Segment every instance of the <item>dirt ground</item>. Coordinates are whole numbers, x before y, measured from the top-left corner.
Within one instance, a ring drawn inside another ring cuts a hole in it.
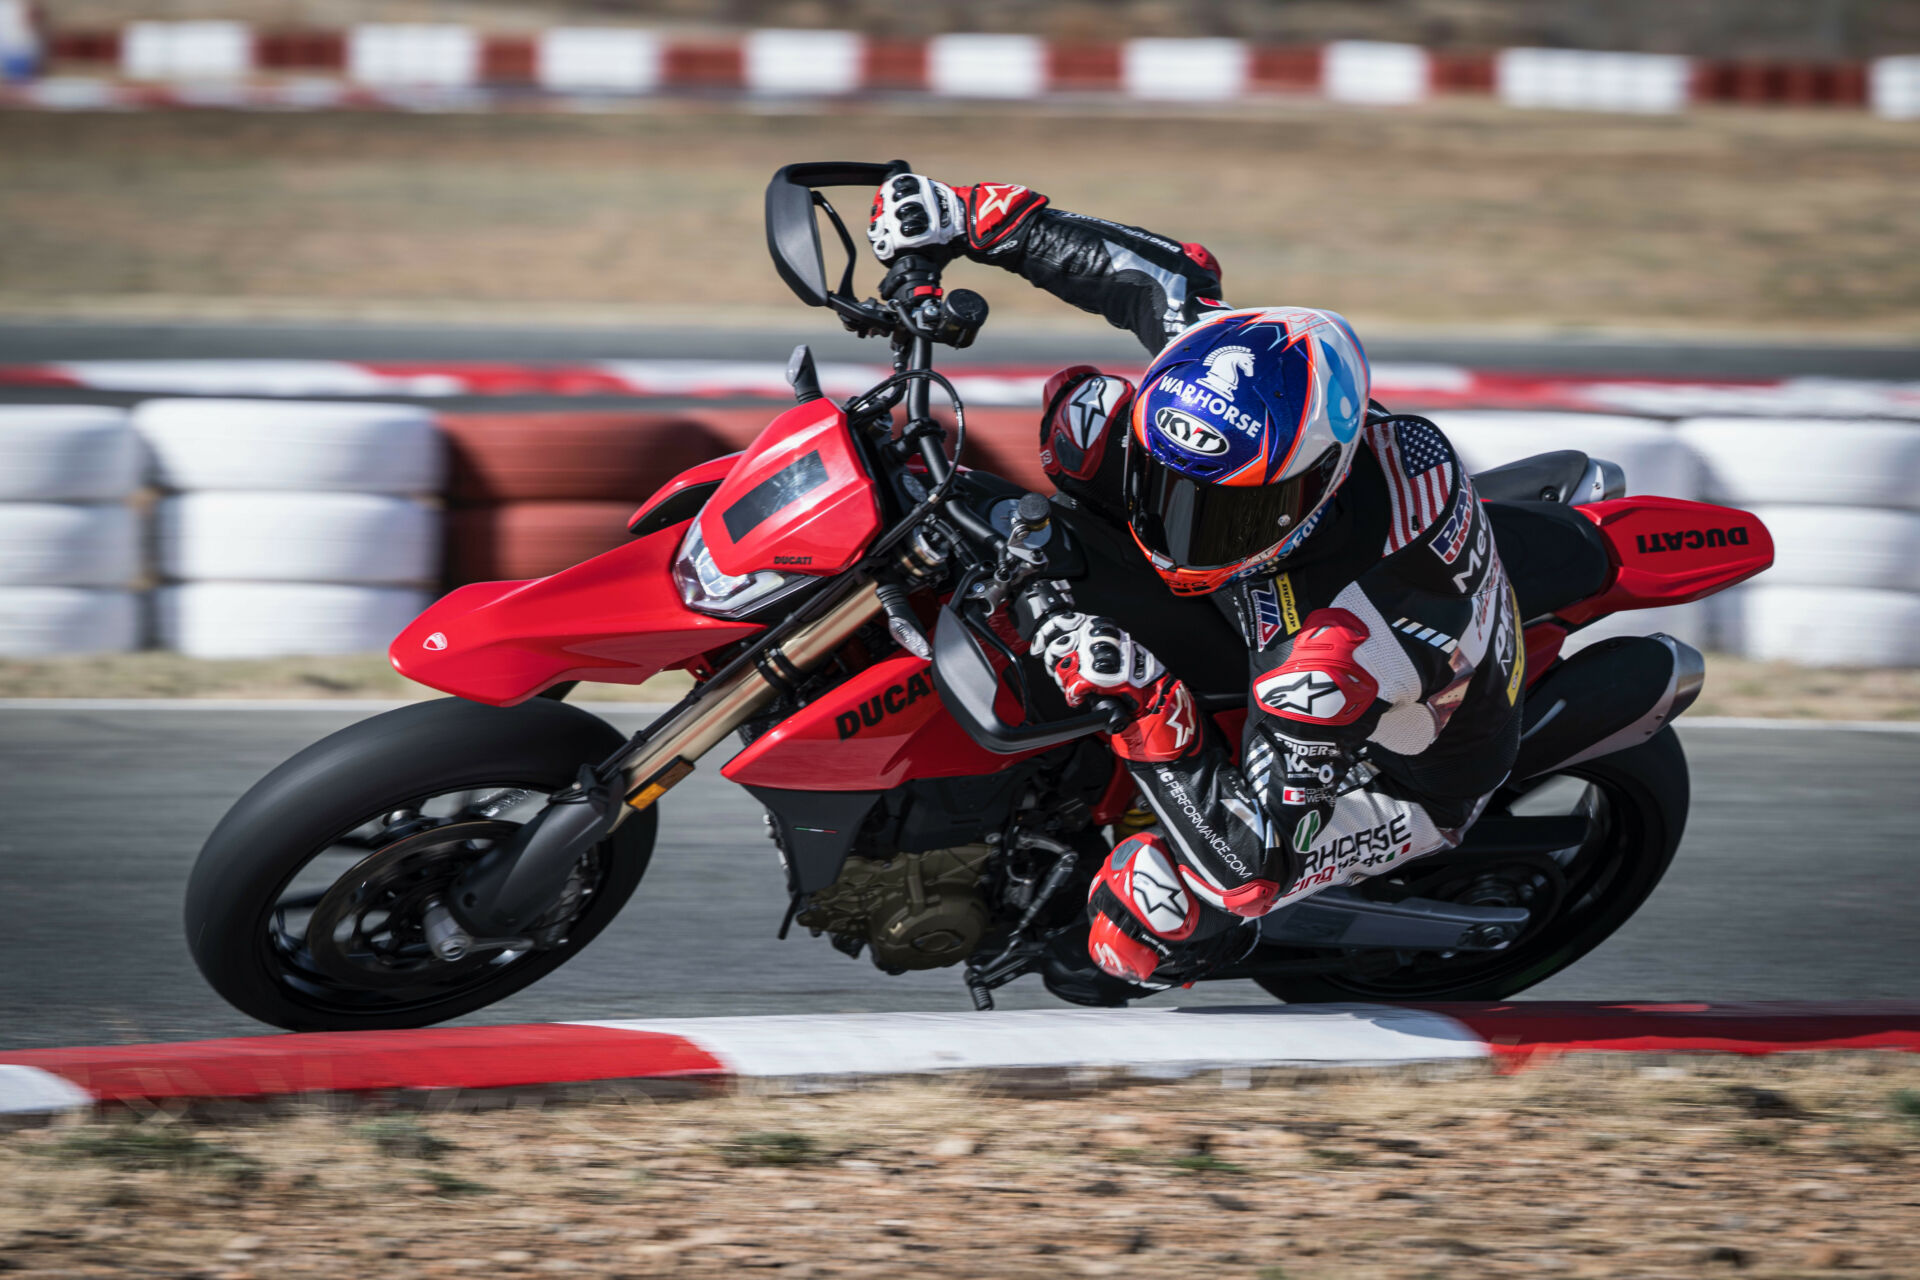
[[[309,1111],[252,1123],[204,1125],[161,1115],[21,1131],[0,1139],[0,1268],[20,1277],[169,1276],[205,1278],[519,1276],[528,1275],[901,1277],[1219,1276],[1263,1280],[1424,1280],[1459,1277],[1910,1277],[1920,1225],[1920,1059],[1892,1053],[1815,1059],[1573,1059],[1505,1077],[1473,1069],[1269,1078],[1239,1089],[1218,1078],[1059,1097],[1008,1094],[955,1083],[906,1083],[828,1094],[787,1092],[681,1101],[616,1100],[474,1113]]]
[[[118,698],[415,699],[432,693],[396,674],[381,655],[247,660],[208,660],[161,652],[38,660],[0,660],[0,698]],[[1858,720],[1920,720],[1920,670],[1821,670],[1708,654],[1706,686],[1689,715]],[[666,673],[643,685],[582,684],[572,697],[575,701],[677,701],[692,685],[682,673]]]
[[[565,308],[795,308],[767,264],[759,212],[766,179],[779,164],[806,158],[905,158],[957,183],[989,178],[1030,182],[1067,208],[1111,216],[1209,245],[1224,262],[1229,299],[1334,306],[1363,326],[1697,327],[1796,334],[1813,341],[1849,333],[1920,334],[1920,216],[1912,199],[1920,167],[1912,126],[1852,112],[1704,110],[1666,118],[1509,111],[1484,102],[1450,100],[1419,111],[1368,111],[1289,101],[1209,115],[1166,109],[1077,114],[1040,106],[964,108],[941,104],[798,111],[662,102],[617,114],[0,114],[0,308],[16,314],[85,311],[144,299],[189,312],[197,305],[411,306],[496,318]],[[959,272],[1003,313],[1057,318],[1058,304],[982,267]]]

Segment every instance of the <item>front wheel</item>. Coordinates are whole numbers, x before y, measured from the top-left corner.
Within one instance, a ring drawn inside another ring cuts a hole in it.
[[[582,856],[561,896],[527,931],[524,945],[481,947],[454,957],[434,948],[430,934],[446,892],[467,866],[537,813],[552,793],[574,781],[581,764],[598,763],[622,745],[623,737],[602,719],[560,702],[539,699],[508,709],[446,699],[405,706],[343,729],[292,757],[249,790],[215,828],[191,873],[184,908],[189,947],[202,974],[221,996],[247,1015],[293,1031],[413,1028],[473,1012],[524,988],[568,960],[613,919],[637,886],[651,858],[658,818],[652,809],[631,815],[610,837]]]
[[[1287,974],[1258,978],[1265,990],[1286,1002],[1502,1000],[1524,990],[1569,967],[1612,935],[1645,901],[1667,871],[1684,829],[1690,798],[1687,764],[1677,736],[1668,727],[1640,746],[1505,786],[1488,803],[1486,813],[1528,817],[1578,814],[1587,820],[1581,844],[1546,855],[1501,858],[1473,854],[1471,832],[1461,850],[1414,861],[1394,876],[1361,883],[1360,892],[1387,898],[1414,897],[1487,905],[1527,907],[1536,914],[1524,933],[1501,950],[1488,952],[1420,953],[1348,952],[1353,968],[1335,973]],[[1264,952],[1278,959],[1337,959],[1341,953],[1272,948]]]

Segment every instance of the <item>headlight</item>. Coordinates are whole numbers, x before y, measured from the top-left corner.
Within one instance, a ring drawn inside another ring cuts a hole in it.
[[[768,570],[742,575],[729,575],[719,570],[704,542],[697,518],[691,525],[673,565],[673,576],[683,602],[690,608],[717,616],[737,617],[802,587],[812,580],[808,577]]]

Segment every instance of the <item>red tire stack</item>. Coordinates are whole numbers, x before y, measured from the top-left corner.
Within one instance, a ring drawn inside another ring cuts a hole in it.
[[[623,543],[631,514],[659,487],[686,468],[730,451],[723,440],[698,419],[672,413],[560,413],[444,414],[450,464],[446,570],[448,584],[543,577]]]

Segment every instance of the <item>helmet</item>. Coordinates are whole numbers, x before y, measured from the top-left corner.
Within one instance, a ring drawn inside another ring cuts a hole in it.
[[[1175,593],[1203,595],[1290,553],[1309,536],[1350,468],[1369,398],[1369,370],[1363,348],[1346,320],[1331,311],[1273,307],[1219,313],[1186,330],[1154,360],[1133,403],[1124,472],[1125,501],[1133,537]]]

